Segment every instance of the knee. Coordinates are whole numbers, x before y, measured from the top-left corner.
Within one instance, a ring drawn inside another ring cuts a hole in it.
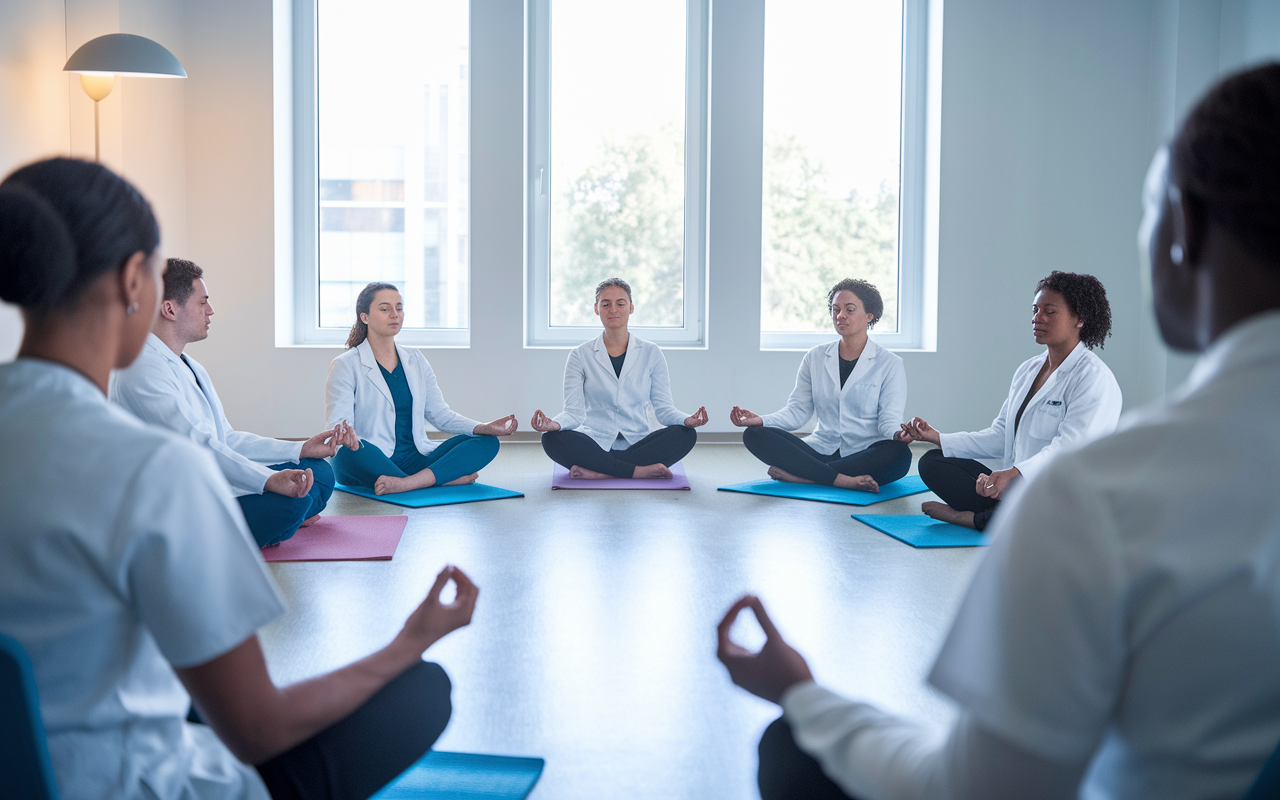
[[[304,469],[310,468],[312,470],[314,485],[331,492],[335,484],[335,476],[333,468],[328,461],[321,459],[302,459],[299,466]]]
[[[790,727],[780,716],[765,729],[758,746],[758,770],[757,781],[762,800],[773,800],[790,796],[788,789],[792,772],[791,766],[798,752]]]
[[[937,474],[937,472],[942,465],[941,461],[943,454],[941,449],[932,449],[923,454],[920,458],[918,464],[918,472],[922,480],[928,484]]]
[[[742,436],[744,445],[751,446],[760,443],[770,435],[767,432],[768,429],[764,426],[752,426],[744,428]]]
[[[697,430],[682,424],[669,426],[676,430],[676,434],[682,443],[692,446],[697,440]]]
[[[499,440],[495,436],[489,435],[477,435],[474,440],[476,449],[490,460],[496,457],[500,448]]]
[[[403,677],[412,683],[415,695],[419,698],[431,719],[438,721],[439,730],[443,731],[451,715],[451,681],[444,669],[438,663],[421,661],[409,669]]]

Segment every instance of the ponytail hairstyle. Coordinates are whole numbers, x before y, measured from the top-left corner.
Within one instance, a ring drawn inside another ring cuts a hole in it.
[[[0,298],[38,316],[55,309],[73,308],[90,285],[110,270],[119,270],[135,252],[150,257],[159,243],[159,229],[149,204],[133,186],[101,164],[66,158],[53,158],[27,165],[10,174],[0,185]]]
[[[399,292],[399,288],[394,284],[382,282],[374,282],[368,284],[358,295],[356,303],[356,319],[349,334],[346,344],[347,349],[354,348],[366,340],[369,326],[359,318],[361,314],[366,314],[370,312],[373,299],[378,292],[384,290],[393,290]]]

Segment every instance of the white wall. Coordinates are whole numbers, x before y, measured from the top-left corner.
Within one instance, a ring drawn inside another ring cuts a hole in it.
[[[948,0],[945,10],[937,353],[905,353],[911,390],[907,414],[921,414],[946,430],[982,426],[996,413],[1015,365],[1036,351],[1029,332],[1029,305],[1035,281],[1053,269],[1092,272],[1107,284],[1116,331],[1101,354],[1116,373],[1130,405],[1159,395],[1181,376],[1182,363],[1164,357],[1141,296],[1135,252],[1141,181],[1152,151],[1199,92],[1220,72],[1276,51],[1277,3],[1257,0],[1088,0]],[[161,214],[167,253],[192,258],[206,268],[217,314],[211,339],[191,348],[213,374],[234,425],[276,436],[308,436],[322,424],[324,373],[336,350],[274,347],[271,4],[265,0],[71,0],[66,45],[88,19],[116,13],[120,29],[152,36],[176,52],[192,77],[182,82],[126,80],[118,111],[118,167],[142,186]],[[510,310],[522,287],[523,41],[521,0],[473,0],[472,191],[472,348],[427,351],[452,406],[484,420],[515,411],[524,425],[535,407],[558,410],[564,351],[524,350],[520,314]],[[735,402],[765,413],[783,404],[800,354],[758,351],[763,0],[720,1],[713,10],[713,54],[709,349],[668,352],[677,404],[688,409],[708,404],[713,430],[728,431],[727,410]],[[0,118],[0,167],[73,145],[80,153],[85,99],[73,85],[64,107],[45,100],[40,81],[62,81],[60,52],[33,58],[13,45],[25,30],[48,49],[61,40],[59,5],[45,0],[18,0],[0,9],[0,102],[25,114]],[[15,334],[0,315],[0,358],[15,346]]]

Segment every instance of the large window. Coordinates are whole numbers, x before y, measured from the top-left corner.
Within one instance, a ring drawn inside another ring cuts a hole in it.
[[[646,337],[667,345],[701,346],[705,343],[706,109],[708,10],[706,0],[645,0],[641,2],[600,2],[596,0],[532,0],[527,4],[529,41],[528,308],[527,345],[570,346],[596,334],[600,327],[592,309],[595,285],[605,277],[622,277],[631,283],[636,306],[633,325]]]
[[[469,2],[465,0],[319,0],[314,5],[315,132],[313,161],[300,164],[298,179],[310,185],[315,216],[300,213],[299,255],[295,289],[297,339],[304,344],[343,341],[355,317],[355,300],[362,287],[375,280],[395,284],[404,296],[405,328],[400,338],[410,344],[465,347],[469,340]]]
[[[872,333],[881,343],[901,347],[919,346],[921,311],[920,293],[924,139],[923,59],[926,47],[923,2],[896,0],[771,0],[766,7],[764,74],[761,307],[761,347],[804,349],[834,336],[825,298],[830,287],[847,276],[875,283],[885,302],[885,313]]]

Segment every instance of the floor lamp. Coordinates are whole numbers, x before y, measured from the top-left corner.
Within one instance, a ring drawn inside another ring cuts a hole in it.
[[[117,76],[132,77],[186,78],[187,74],[178,59],[162,45],[144,37],[131,34],[115,33],[98,37],[87,42],[73,53],[64,66],[64,72],[79,73],[82,88],[94,102],[95,148],[95,161],[100,160],[98,103],[110,94]]]

